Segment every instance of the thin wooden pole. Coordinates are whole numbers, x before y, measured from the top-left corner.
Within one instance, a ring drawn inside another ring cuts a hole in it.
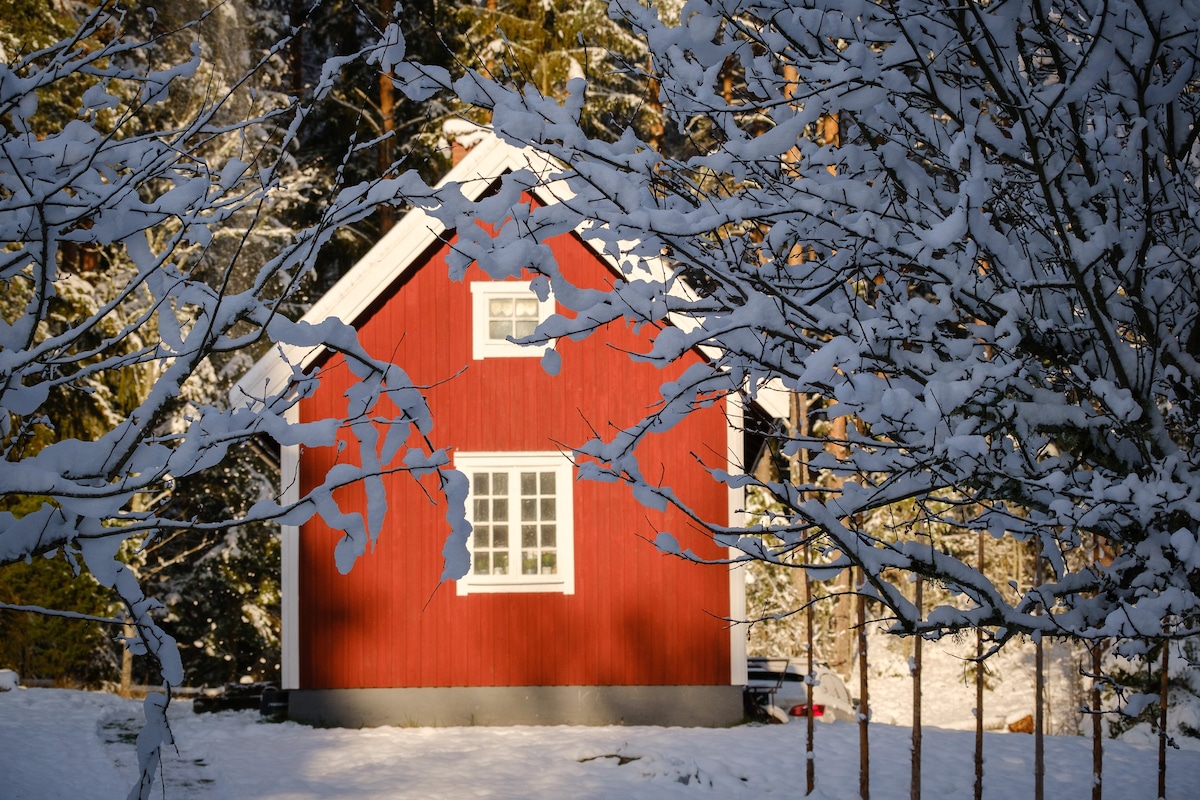
[[[1090,696],[1090,703],[1092,714],[1092,741],[1093,769],[1092,800],[1103,800],[1103,716],[1101,712],[1101,680],[1104,639],[1093,641],[1091,649],[1091,664],[1092,682]],[[1103,553],[1098,534],[1093,534],[1093,568],[1099,569]]]
[[[911,775],[910,800],[921,800],[922,747],[922,724],[921,719],[922,685],[921,678],[923,638],[918,634],[913,639],[912,685],[913,689]],[[923,578],[918,574],[915,583],[915,594],[914,603],[919,618],[923,612]]]
[[[1103,639],[1093,642],[1091,650],[1091,661],[1092,681],[1090,701],[1092,716],[1092,729],[1093,777],[1092,800],[1102,800],[1103,754],[1103,723],[1101,711],[1101,685],[1099,677],[1102,669],[1102,657]]]
[[[812,581],[808,569],[804,568],[804,592],[806,619],[806,701],[807,705],[805,757],[806,795],[811,795],[815,789],[815,719],[813,714],[814,688],[812,684],[815,674],[815,642]],[[809,434],[807,397],[794,392],[790,395],[789,408],[791,434],[798,438],[806,438]],[[803,487],[809,484],[810,478],[806,449],[799,447],[793,459],[793,482]],[[804,550],[804,563],[811,563],[813,552],[811,544],[806,544]],[[806,498],[802,487],[798,493],[801,501]]]
[[[812,604],[813,600],[811,578],[805,569],[805,600],[807,612],[806,632],[807,642],[807,665],[806,698],[808,713],[806,717],[806,795],[811,795],[815,789],[815,753],[814,749],[815,719],[813,712],[814,688],[811,682],[815,674],[814,653],[814,625]],[[812,550],[806,546],[806,561]]]
[[[974,763],[976,763],[976,783],[974,783],[974,800],[983,800],[983,627],[976,627],[976,753],[974,753]],[[984,573],[983,554],[983,540],[984,532],[979,530],[979,571]]]
[[[984,764],[983,745],[984,717],[984,685],[983,664],[984,640],[982,628],[976,627],[975,711],[976,727],[974,762],[975,771],[974,800],[982,800]],[[978,568],[982,574],[985,570],[985,533],[981,530],[978,534]]]
[[[1044,727],[1045,723],[1043,711],[1044,699],[1044,651],[1042,635],[1038,634],[1035,643],[1035,695],[1034,724],[1035,750],[1034,777],[1035,781],[1034,794],[1035,800],[1044,800],[1044,777],[1045,773],[1044,752]],[[1040,544],[1036,556],[1034,581],[1039,590],[1043,582],[1043,573],[1042,552]],[[1035,613],[1040,615],[1042,610],[1040,602]]]
[[[1166,762],[1167,738],[1167,720],[1169,681],[1169,640],[1164,639],[1162,645],[1160,688],[1159,720],[1158,763],[1158,799],[1166,800]]]
[[[859,567],[858,572],[857,616],[859,661],[859,684],[860,696],[858,712],[859,720],[859,748],[860,752],[859,779],[860,800],[870,800],[869,753],[869,716],[870,712],[869,697],[866,617],[865,578],[863,569]]]

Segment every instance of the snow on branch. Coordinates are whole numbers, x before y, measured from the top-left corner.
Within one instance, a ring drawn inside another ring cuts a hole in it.
[[[608,440],[578,444],[591,477],[622,480],[653,504],[680,500],[638,474],[634,455],[643,436],[674,423],[707,392],[750,395],[769,384],[803,396],[812,425],[773,433],[779,451],[803,460],[814,478],[803,486],[785,469],[756,482],[783,510],[745,532],[744,558],[767,559],[816,538],[819,551],[866,568],[872,594],[896,614],[899,629],[923,633],[987,626],[1000,641],[1021,632],[1089,638],[1175,636],[1200,610],[1200,394],[1200,165],[1195,122],[1200,111],[1200,20],[1195,3],[1068,0],[998,3],[693,0],[673,23],[653,7],[616,0],[611,7],[644,40],[666,136],[601,138],[584,132],[578,107],[468,73],[453,85],[461,100],[490,111],[497,136],[554,157],[556,202],[529,208],[472,209],[500,234],[463,243],[464,257],[500,274],[518,265],[546,276],[569,314],[546,321],[539,335],[585,338],[615,319],[661,327],[650,352],[632,355],[666,365],[698,349],[712,378],[666,384],[663,409]],[[946,542],[913,534],[938,504],[937,526],[964,533],[983,530],[1046,558],[1048,579],[1040,586],[986,570]],[[575,230],[603,252],[622,252],[621,279],[605,291],[573,287],[541,243],[544,232]],[[919,616],[890,576],[916,574],[944,583],[966,603]],[[711,519],[707,527],[724,542],[738,538]],[[908,508],[908,525],[879,522]]]
[[[447,455],[431,443],[432,421],[422,393],[402,370],[364,349],[350,325],[335,319],[315,327],[293,324],[297,291],[320,249],[340,226],[369,216],[380,203],[399,205],[429,191],[415,175],[334,186],[306,229],[287,229],[279,210],[302,201],[306,176],[297,172],[292,152],[327,82],[302,100],[264,88],[259,78],[288,43],[285,36],[243,74],[223,74],[196,41],[198,21],[142,39],[114,3],[99,3],[73,36],[0,65],[0,452],[0,566],[59,552],[114,592],[115,616],[131,626],[124,645],[153,659],[167,688],[184,680],[180,657],[157,600],[147,594],[134,567],[140,553],[185,530],[209,536],[258,522],[297,523],[316,514],[347,534],[335,557],[346,571],[383,528],[382,475],[402,470],[416,476],[446,472]],[[341,464],[291,501],[276,497],[226,505],[227,515],[186,516],[178,487],[232,458],[236,448],[261,442],[319,446],[333,442],[340,431],[347,440]],[[321,377],[298,366],[285,384],[246,387],[232,407],[216,387],[218,376],[235,375],[271,347],[298,353],[321,347],[344,355],[359,382],[346,394],[344,408],[327,419],[298,422],[289,414]],[[162,745],[171,743],[163,696],[151,696],[138,746],[143,778],[130,796],[149,795]],[[332,497],[338,488],[365,482],[370,503],[365,515],[344,515]],[[451,488],[447,527],[461,537],[465,522],[462,489],[444,473]],[[330,65],[330,82],[345,64]]]

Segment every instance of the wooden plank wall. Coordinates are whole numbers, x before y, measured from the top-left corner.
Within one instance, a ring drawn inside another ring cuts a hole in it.
[[[657,513],[639,505],[624,486],[586,482],[575,483],[575,594],[456,594],[454,584],[438,585],[446,529],[443,506],[434,506],[407,475],[388,478],[390,509],[378,545],[345,576],[337,573],[331,555],[337,536],[317,520],[305,526],[301,535],[300,671],[303,688],[454,686],[726,684],[729,680],[729,634],[720,617],[728,613],[728,572],[723,566],[699,566],[660,554],[650,542],[658,530],[670,530],[686,546],[712,558],[724,554],[675,512]],[[648,365],[633,365],[620,349],[647,349],[647,338],[622,329],[578,343],[559,342],[564,365],[558,377],[547,376],[536,358],[471,360],[469,285],[448,281],[443,255],[439,251],[359,327],[370,351],[392,358],[427,387],[435,418],[434,444],[466,450],[555,450],[558,443],[577,444],[589,437],[589,425],[602,432],[636,421],[659,396],[658,386],[671,375]],[[665,436],[656,436],[639,452],[644,475],[659,475],[711,519],[725,519],[726,492],[696,465],[690,453],[725,454],[723,408],[714,405]],[[352,377],[335,359],[324,366],[326,383],[301,411],[308,420],[344,405],[342,394]],[[597,282],[612,278],[576,238],[565,235],[552,244],[561,263]],[[332,448],[304,453],[301,479],[305,490],[337,460],[357,458],[351,449],[338,455]],[[343,509],[362,506],[363,492],[355,487],[338,497]],[[467,281],[487,278],[473,267]]]

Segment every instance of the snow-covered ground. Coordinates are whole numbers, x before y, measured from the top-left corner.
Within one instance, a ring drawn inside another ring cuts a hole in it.
[[[724,729],[547,727],[341,730],[261,722],[255,711],[194,715],[188,702],[175,701],[171,708],[178,751],[165,762],[166,797],[175,800],[323,800],[327,798],[520,798],[729,798],[802,797],[805,725],[747,726]],[[103,694],[51,689],[26,689],[0,693],[0,797],[39,800],[124,797],[136,775],[130,733],[141,713],[141,703]],[[926,727],[923,793],[937,800],[972,797],[973,739],[971,733]],[[817,725],[816,768],[819,800],[857,798],[858,728],[852,724]],[[1025,800],[1032,796],[1033,736],[987,734],[985,796],[991,800]],[[1132,800],[1155,796],[1156,752],[1152,745],[1110,741],[1106,743],[1105,796]],[[909,794],[909,728],[873,723],[870,742],[874,798],[902,798]],[[1083,737],[1048,737],[1046,796],[1055,800],[1090,799],[1090,741]],[[1200,749],[1169,751],[1168,797],[1191,798],[1200,784]]]

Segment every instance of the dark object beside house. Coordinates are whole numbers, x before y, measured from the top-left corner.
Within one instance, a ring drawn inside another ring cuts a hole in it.
[[[258,682],[249,684],[228,683],[223,686],[219,694],[196,697],[193,703],[193,713],[212,713],[221,711],[258,709],[263,716],[274,718],[286,718],[287,702],[287,693],[279,689],[275,682]]]

